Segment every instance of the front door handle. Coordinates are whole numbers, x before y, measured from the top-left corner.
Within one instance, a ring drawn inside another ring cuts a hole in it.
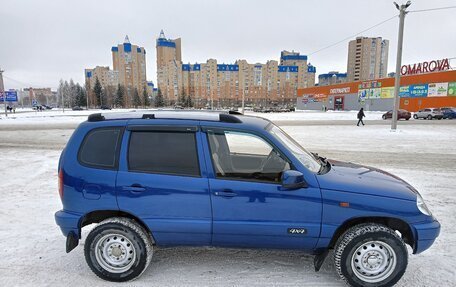
[[[121,189],[124,191],[138,192],[142,192],[146,190],[146,188],[139,184],[134,184],[130,186],[125,186]]]
[[[233,197],[237,196],[237,193],[236,193],[232,191],[226,190],[224,191],[220,191],[214,192],[215,197],[216,196],[229,197]]]

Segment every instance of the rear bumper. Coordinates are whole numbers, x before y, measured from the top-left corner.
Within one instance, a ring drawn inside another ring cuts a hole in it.
[[[421,224],[414,224],[413,227],[415,228],[416,236],[416,242],[413,253],[416,254],[423,252],[431,246],[440,233],[440,223],[435,219],[433,222]]]
[[[62,210],[55,212],[55,220],[57,224],[60,228],[63,235],[66,237],[72,232],[79,238],[80,238],[80,230],[79,225],[80,219],[82,215]]]

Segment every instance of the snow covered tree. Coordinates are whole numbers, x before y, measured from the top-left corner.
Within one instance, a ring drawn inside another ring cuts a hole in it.
[[[95,95],[96,101],[96,105],[98,105],[98,106],[102,104],[102,87],[100,82],[97,76],[96,78],[95,84],[93,90],[93,91]]]
[[[189,108],[193,107],[193,103],[192,99],[190,95],[188,95],[186,99],[186,107]]]
[[[71,107],[75,105],[77,105],[77,98],[78,94],[77,93],[77,89],[75,84],[73,80],[74,79],[70,79],[69,85],[69,89],[68,91],[69,93],[68,98],[69,106]]]
[[[141,101],[138,90],[136,89],[138,88],[135,88],[133,94],[133,106],[136,108],[138,108],[138,106],[141,106]]]
[[[182,93],[178,100],[178,105],[183,106],[181,107],[186,107],[187,102],[187,98],[184,93],[183,91]]]
[[[146,86],[144,86],[143,91],[143,104],[145,108],[146,108],[150,106],[150,102],[149,97]]]
[[[63,105],[67,107],[71,107],[69,99],[70,95],[70,87],[68,81],[66,81],[64,82],[63,91],[63,97],[64,101]]]
[[[76,88],[76,92],[75,105],[80,106],[87,106],[87,101],[85,91],[83,87],[82,88],[78,82],[75,87]]]
[[[63,79],[60,79],[59,84],[59,86],[57,92],[57,105],[61,107],[63,107],[64,103],[65,102],[61,99],[64,99],[64,83]],[[29,100],[32,101],[32,99]]]
[[[158,89],[157,96],[155,98],[155,107],[163,107],[165,105],[164,100],[164,98],[162,94],[160,89]]]
[[[122,108],[124,105],[124,89],[119,83],[116,91],[116,95],[115,99],[114,104],[117,108]]]

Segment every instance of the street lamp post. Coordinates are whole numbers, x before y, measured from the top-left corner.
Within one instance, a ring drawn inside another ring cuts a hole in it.
[[[8,115],[7,112],[6,95],[6,94],[4,90],[3,77],[3,73],[4,71],[0,69],[0,93],[3,97],[3,101],[5,110],[5,117],[9,116]]]
[[[394,98],[394,102],[392,119],[391,126],[391,131],[396,131],[397,127],[397,120],[399,105],[399,97],[400,81],[401,63],[402,57],[403,35],[405,15],[409,12],[405,10],[411,5],[411,1],[407,1],[407,4],[398,5],[395,1],[394,3],[396,7],[400,12],[399,16],[400,22],[399,21],[398,43],[397,48],[396,71],[395,77]]]

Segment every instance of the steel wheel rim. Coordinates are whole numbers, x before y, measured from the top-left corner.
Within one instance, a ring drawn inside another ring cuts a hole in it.
[[[378,241],[369,241],[358,247],[353,254],[351,261],[351,266],[355,276],[365,282],[372,283],[377,283],[382,281],[389,277],[394,272],[397,262],[396,253],[390,245],[384,242]]]
[[[125,236],[121,234],[115,234],[114,233],[105,235],[97,241],[95,248],[95,256],[97,261],[103,269],[112,273],[122,273],[128,270],[134,264],[136,257],[136,251],[131,241]]]

